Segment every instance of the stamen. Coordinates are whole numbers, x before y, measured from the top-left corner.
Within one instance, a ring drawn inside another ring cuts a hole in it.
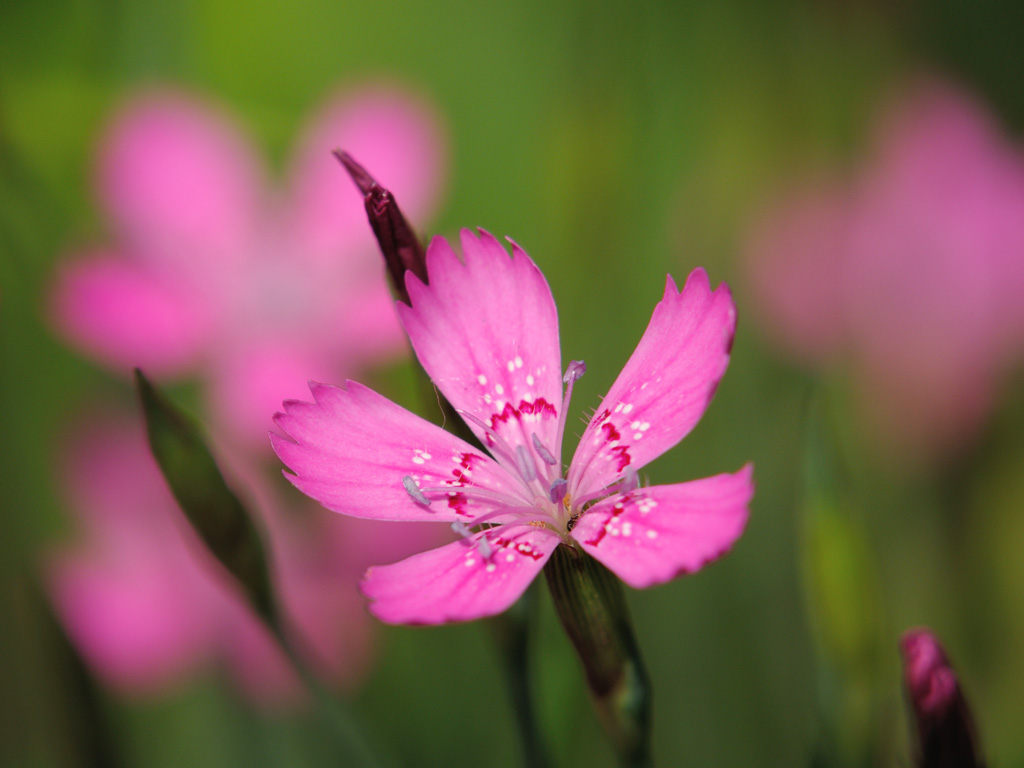
[[[619,486],[620,492],[627,493],[638,489],[640,484],[638,475],[634,468],[627,466]]]
[[[474,543],[484,559],[488,559],[493,553],[493,549],[487,539],[486,532]],[[471,540],[475,535],[465,523],[461,521],[456,521],[451,524],[452,530],[467,540]]]
[[[535,450],[542,460],[547,464],[553,466],[558,464],[558,460],[551,453],[543,444],[536,433],[532,433],[532,442]]]
[[[519,445],[516,449],[516,459],[517,467],[521,476],[528,482],[532,482],[537,477],[535,465],[525,446]]]
[[[565,497],[567,490],[567,481],[562,478],[556,478],[551,484],[549,491],[550,500],[554,503],[561,504]]]
[[[507,442],[489,425],[468,411],[458,410],[457,412],[463,419],[471,422],[477,426],[486,433],[489,438],[495,443],[495,448],[504,454],[508,460],[515,461],[515,454]]]
[[[572,393],[574,382],[584,375],[586,368],[584,361],[571,361],[563,378],[563,382],[567,385],[565,393],[563,398],[556,439],[554,455],[558,456],[562,456],[562,444],[568,411]]]
[[[417,502],[426,506],[429,506],[431,502],[426,497],[421,490],[414,479],[411,476],[407,475],[402,478],[402,483],[405,489],[412,498]]]

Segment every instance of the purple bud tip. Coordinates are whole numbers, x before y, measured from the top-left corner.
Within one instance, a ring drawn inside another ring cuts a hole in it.
[[[571,361],[563,378],[563,382],[566,383],[574,382],[583,376],[586,371],[586,366],[584,361]]]
[[[373,191],[381,187],[372,176],[357,162],[346,152],[340,149],[336,149],[332,152],[345,168],[356,185],[364,195],[368,195]]]
[[[957,766],[965,768],[977,768],[983,765],[979,755],[972,717],[956,676],[936,636],[929,629],[915,629],[904,633],[899,645],[903,656],[905,682],[917,728],[918,765],[922,768],[943,768]]]

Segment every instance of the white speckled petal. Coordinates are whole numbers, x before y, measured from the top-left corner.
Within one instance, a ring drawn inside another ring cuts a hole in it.
[[[501,508],[503,504],[469,498],[459,490],[471,487],[509,496],[517,492],[516,481],[494,461],[460,439],[356,382],[347,382],[347,388],[313,383],[309,386],[316,402],[286,401],[274,420],[285,435],[270,435],[275,452],[294,474],[284,473],[296,487],[331,510],[357,517],[387,520],[452,522],[458,520],[466,521]],[[446,498],[435,497],[429,506],[415,501],[405,486],[407,476],[421,488],[451,486]]]
[[[726,553],[743,531],[749,514],[748,505],[753,495],[752,466],[748,465],[735,474],[722,474],[694,481],[664,486],[653,486],[610,497],[596,504],[585,513],[571,534],[587,551],[633,588],[644,588],[666,582],[680,575],[692,573]]]
[[[568,478],[570,495],[574,498],[586,497],[611,484],[628,469],[637,470],[679,442],[700,419],[726,369],[735,328],[735,308],[727,285],[712,291],[704,269],[696,269],[681,292],[668,276],[664,298],[657,305],[642,339],[585,430],[572,461]]]
[[[549,449],[554,446],[562,395],[557,313],[550,289],[540,270],[523,250],[514,244],[512,257],[492,235],[481,230],[479,236],[463,229],[461,241],[465,262],[461,262],[444,238],[434,238],[427,252],[428,286],[407,272],[407,284],[413,307],[399,304],[399,313],[417,356],[434,383],[455,408],[466,412],[494,429],[513,449],[520,444],[533,451],[532,433]],[[469,419],[469,426],[486,446],[494,444],[480,426]]]
[[[476,619],[500,613],[512,605],[541,570],[561,539],[552,530],[528,525],[506,525],[480,532],[468,538],[411,557],[392,565],[369,568],[361,586],[363,593],[373,601],[369,610],[384,622],[403,624],[435,624]],[[486,545],[479,544],[484,537],[488,540]]]

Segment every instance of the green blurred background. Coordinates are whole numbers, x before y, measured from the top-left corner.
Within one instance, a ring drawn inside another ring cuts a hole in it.
[[[102,240],[104,224],[90,195],[91,152],[106,118],[129,90],[151,83],[179,83],[228,106],[279,166],[303,116],[334,86],[384,75],[418,88],[434,100],[450,129],[452,165],[448,195],[431,230],[449,235],[465,225],[515,237],[546,272],[560,309],[563,356],[589,364],[573,403],[594,408],[638,340],[669,271],[680,281],[698,264],[733,286],[741,317],[731,367],[706,417],[686,441],[648,468],[652,483],[700,477],[754,462],[758,486],[748,530],[728,558],[693,577],[629,596],[639,639],[655,684],[655,753],[660,766],[905,765],[906,738],[896,641],[905,627],[927,623],[942,636],[967,686],[993,766],[1024,765],[1018,694],[1024,689],[1024,514],[1024,396],[1010,387],[977,448],[949,465],[904,467],[881,459],[859,438],[856,415],[845,409],[842,382],[818,380],[781,359],[747,313],[737,254],[745,223],[774,183],[796,170],[859,152],[872,107],[895,83],[922,70],[948,74],[980,93],[1013,136],[1024,126],[1024,62],[1018,46],[1024,19],[1012,3],[736,2],[350,3],[321,0],[153,3],[136,0],[5,0],[0,8],[0,720],[0,764],[14,766],[294,766],[339,764],[321,725],[306,712],[274,714],[253,709],[214,674],[171,696],[131,701],[105,690],[77,662],[38,588],[39,553],[68,526],[52,466],[69,414],[96,399],[131,401],[130,389],[65,347],[47,328],[45,299],[55,261],[74,243]],[[512,766],[520,763],[514,725],[488,628],[479,623],[426,629],[382,628],[377,666],[350,704],[369,737],[400,765]],[[535,641],[541,717],[559,766],[613,765],[587,699],[582,674],[544,596]],[[412,366],[399,366],[382,386],[412,405]]]

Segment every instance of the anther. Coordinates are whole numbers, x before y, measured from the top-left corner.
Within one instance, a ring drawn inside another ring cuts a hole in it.
[[[531,482],[536,479],[536,469],[534,463],[525,446],[519,445],[516,448],[516,463],[520,474],[526,482]]]
[[[542,460],[547,464],[553,466],[559,462],[543,444],[536,433],[532,433],[532,442],[535,450]]]
[[[563,377],[563,383],[569,384],[577,380],[583,376],[586,371],[586,366],[584,361],[571,361]]]
[[[429,506],[431,502],[422,492],[414,479],[411,476],[407,475],[402,478],[402,483],[405,489],[412,498],[417,502],[424,505]]]
[[[562,478],[556,478],[551,484],[549,491],[550,500],[554,503],[561,504],[567,492],[567,481]]]

